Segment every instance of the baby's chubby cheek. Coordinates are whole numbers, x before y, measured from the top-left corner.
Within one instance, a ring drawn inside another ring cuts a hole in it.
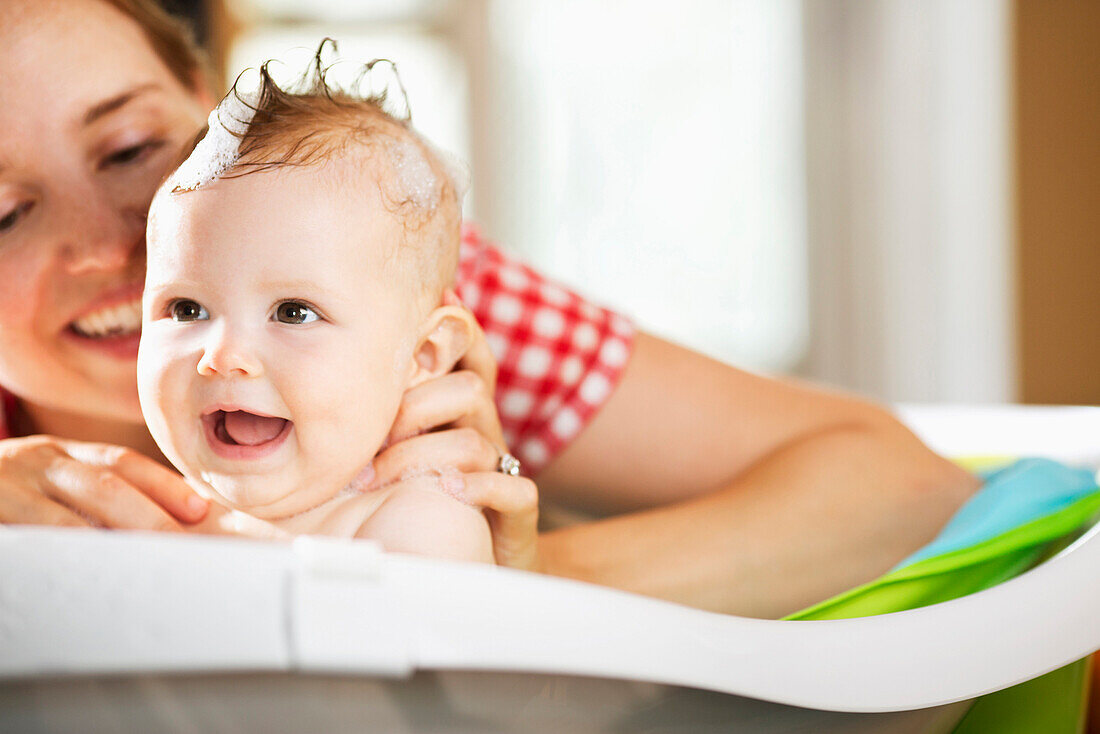
[[[366,373],[348,383],[338,383],[335,376],[314,375],[310,385],[299,388],[292,397],[283,394],[290,406],[300,457],[301,480],[320,502],[350,486],[382,446],[395,420],[403,391],[391,381],[381,381]]]
[[[405,391],[404,373],[396,369],[393,343],[364,337],[349,337],[347,346],[356,345],[359,349],[352,349],[322,365],[316,365],[310,380],[295,387],[295,396],[285,398],[293,403],[295,426],[299,431],[304,451],[345,488],[370,461],[382,446],[394,423]]]
[[[337,492],[352,485],[381,447],[396,417],[396,406],[382,405],[347,400],[333,404],[329,410],[324,410],[323,404],[303,415],[294,418],[303,461],[311,483],[327,487]]]
[[[187,419],[192,414],[187,400],[188,384],[187,373],[193,370],[183,368],[172,352],[171,344],[162,339],[155,328],[145,323],[138,353],[137,366],[138,395],[142,413],[152,436],[165,456],[185,475],[193,473],[198,437]]]

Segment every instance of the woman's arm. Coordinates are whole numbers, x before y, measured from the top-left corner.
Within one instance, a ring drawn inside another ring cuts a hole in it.
[[[537,476],[541,497],[601,512],[645,511],[542,534],[539,547],[544,571],[630,590],[705,608],[751,616],[777,617],[876,577],[929,540],[979,484],[973,477],[933,453],[883,409],[852,398],[745,373],[651,336],[639,333],[628,365],[614,393],[576,439]]]

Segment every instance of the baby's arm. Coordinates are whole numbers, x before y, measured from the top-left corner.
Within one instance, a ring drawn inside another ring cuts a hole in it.
[[[387,499],[360,527],[355,537],[378,540],[386,550],[447,559],[492,563],[494,559],[490,529],[480,509],[464,504],[435,489],[405,486],[395,488]]]

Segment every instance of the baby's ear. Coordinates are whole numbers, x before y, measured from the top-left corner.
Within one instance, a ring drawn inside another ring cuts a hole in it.
[[[423,322],[413,355],[416,368],[408,387],[412,387],[433,378],[450,372],[471,346],[476,329],[472,314],[467,309],[452,305],[446,305],[434,309]]]

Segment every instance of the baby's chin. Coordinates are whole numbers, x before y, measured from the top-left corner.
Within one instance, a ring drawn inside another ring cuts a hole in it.
[[[334,481],[311,480],[306,483],[293,479],[285,472],[255,475],[229,475],[204,472],[200,475],[202,483],[213,495],[213,499],[230,508],[241,511],[264,520],[276,520],[296,515],[314,508],[338,495],[345,486]],[[304,490],[305,485],[309,487],[309,491]]]

